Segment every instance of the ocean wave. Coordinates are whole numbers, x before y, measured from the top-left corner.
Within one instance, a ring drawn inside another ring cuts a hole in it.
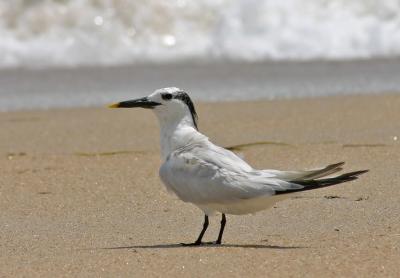
[[[379,56],[395,56],[400,54],[400,2],[396,0],[286,0],[282,1],[264,0],[176,0],[170,1],[156,0],[14,0],[0,2],[0,67],[37,67],[91,65],[114,65],[141,62],[162,62],[174,60],[195,60],[199,61],[222,60],[237,60],[242,61],[369,58]]]

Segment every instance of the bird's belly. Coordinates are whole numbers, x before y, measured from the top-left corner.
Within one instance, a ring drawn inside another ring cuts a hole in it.
[[[288,198],[288,196],[280,195],[275,196],[268,196],[249,199],[239,201],[235,202],[223,203],[213,203],[203,204],[197,205],[204,211],[217,211],[221,213],[236,215],[252,214],[260,211],[268,209],[274,206],[278,202]]]

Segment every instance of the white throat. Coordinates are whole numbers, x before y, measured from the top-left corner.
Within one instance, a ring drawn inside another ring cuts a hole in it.
[[[181,112],[177,111],[176,113],[164,113],[156,112],[157,117],[159,121],[160,127],[160,139],[161,151],[162,159],[165,161],[169,154],[176,150],[192,144],[196,144],[209,139],[197,131],[193,122],[193,119],[190,113]]]

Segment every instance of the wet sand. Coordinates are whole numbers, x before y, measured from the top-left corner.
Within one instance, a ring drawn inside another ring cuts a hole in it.
[[[206,101],[242,101],[308,97],[312,96],[347,95],[351,94],[364,95],[400,92],[400,79],[397,75],[400,71],[400,58],[382,59],[353,60],[343,61],[301,61],[245,63],[230,62],[200,63],[188,62],[161,64],[123,65],[112,67],[95,67],[24,69],[0,69],[0,111],[11,111],[19,109],[66,107],[84,107],[99,106],[117,100],[144,96],[149,94],[157,88],[175,86],[189,91],[192,99]]]
[[[166,193],[158,177],[159,158],[158,127],[155,117],[145,110],[113,110],[104,108],[14,112],[1,113],[0,148],[0,224],[0,273],[3,277],[86,277],[141,277],[145,276],[228,277],[248,276],[259,277],[338,277],[395,277],[400,275],[400,192],[400,96],[343,96],[312,99],[246,102],[199,103],[200,129],[216,143],[234,149],[256,168],[299,169],[315,167],[346,160],[346,170],[371,169],[369,173],[353,182],[300,194],[281,202],[272,209],[248,216],[229,216],[223,246],[181,247],[178,243],[194,241],[201,228],[203,217],[201,210]],[[213,217],[204,239],[216,240],[220,217]]]

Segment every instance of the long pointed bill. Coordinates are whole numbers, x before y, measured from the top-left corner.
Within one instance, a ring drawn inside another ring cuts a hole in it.
[[[151,109],[157,106],[162,104],[152,101],[150,101],[147,97],[143,97],[138,99],[126,101],[121,102],[109,105],[108,107],[111,108],[133,108],[137,107]]]

